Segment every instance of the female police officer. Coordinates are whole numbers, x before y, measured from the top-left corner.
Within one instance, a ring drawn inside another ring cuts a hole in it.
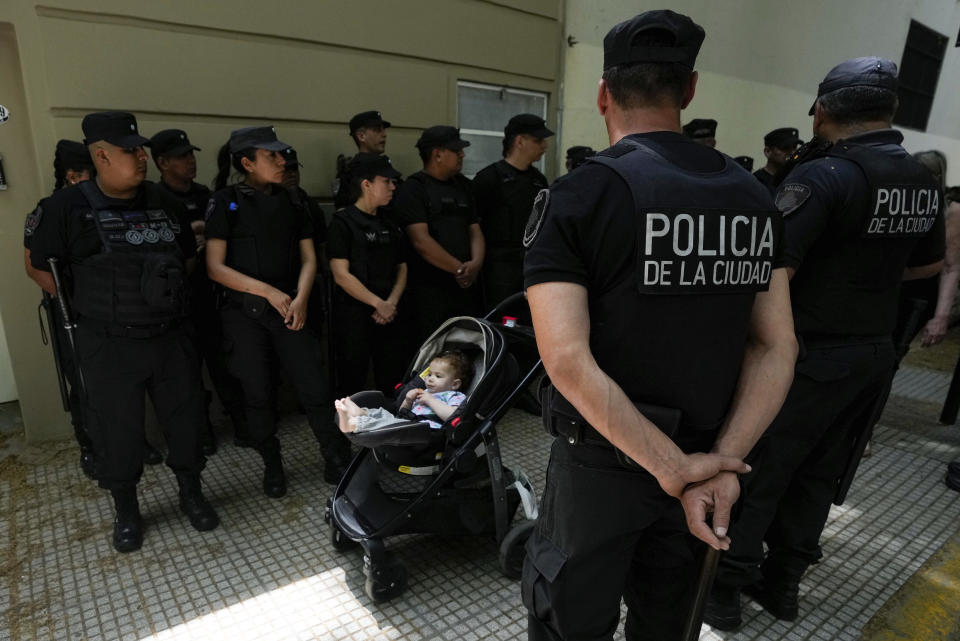
[[[373,361],[376,386],[387,394],[401,378],[408,354],[405,348],[410,330],[398,317],[398,304],[406,286],[407,269],[399,230],[377,216],[378,209],[391,201],[394,190],[393,179],[400,176],[385,155],[360,153],[347,165],[354,204],[335,213],[328,232],[328,251],[331,272],[337,285],[333,301],[333,326],[336,339],[332,346],[336,356],[338,396],[353,393],[362,388],[371,357]]]
[[[327,379],[321,366],[319,339],[305,325],[308,302],[316,272],[316,261],[309,218],[304,210],[293,203],[287,190],[282,187],[284,161],[280,152],[290,146],[277,140],[273,127],[240,128],[231,133],[226,157],[221,159],[218,178],[221,184],[232,166],[243,176],[242,182],[216,191],[207,207],[207,265],[210,278],[224,287],[225,300],[221,313],[229,367],[243,388],[250,440],[264,459],[263,490],[268,496],[276,498],[286,494],[286,482],[276,436],[274,393],[271,362],[275,356],[295,386],[325,460],[324,479],[332,484],[338,481],[349,457],[349,445],[333,424],[329,406]]]

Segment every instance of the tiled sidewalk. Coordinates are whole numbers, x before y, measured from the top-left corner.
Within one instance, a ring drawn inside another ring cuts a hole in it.
[[[0,461],[0,635],[0,639],[156,639],[161,640],[411,639],[525,639],[525,616],[517,584],[500,575],[495,544],[489,540],[409,536],[388,542],[410,572],[407,592],[394,601],[376,606],[364,595],[360,553],[333,551],[322,516],[328,488],[317,475],[317,451],[304,419],[289,416],[280,428],[291,482],[288,497],[271,501],[259,491],[260,465],[257,454],[225,444],[205,472],[206,491],[223,517],[219,530],[196,533],[178,511],[173,475],[162,466],[148,469],[139,489],[147,528],[143,551],[127,555],[114,554],[110,544],[112,510],[107,495],[81,475],[72,444],[11,449],[20,453]],[[865,460],[845,507],[834,508],[824,536],[825,559],[806,578],[801,596],[801,618],[793,625],[780,623],[747,601],[745,627],[737,633],[715,633],[704,627],[702,640],[856,639],[868,619],[960,525],[960,495],[946,489],[942,481],[944,461],[960,457],[960,428],[937,426],[938,405],[895,396],[876,437],[873,457]],[[514,411],[501,426],[506,465],[525,470],[541,488],[549,443],[536,418]]]

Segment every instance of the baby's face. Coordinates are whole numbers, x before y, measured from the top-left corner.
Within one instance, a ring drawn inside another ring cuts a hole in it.
[[[433,394],[440,392],[454,390],[458,388],[460,384],[460,380],[455,378],[451,367],[445,360],[435,359],[429,364],[429,372],[425,378],[426,390]]]

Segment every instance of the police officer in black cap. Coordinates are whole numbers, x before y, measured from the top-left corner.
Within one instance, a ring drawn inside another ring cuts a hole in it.
[[[764,153],[767,160],[766,165],[753,173],[759,181],[767,187],[771,194],[775,194],[777,185],[775,178],[788,160],[802,143],[797,129],[787,127],[775,129],[764,136]]]
[[[322,332],[323,320],[326,312],[325,257],[325,248],[327,240],[327,226],[323,211],[314,199],[300,186],[302,164],[299,160],[296,148],[290,147],[281,152],[285,161],[282,185],[289,190],[294,203],[308,212],[313,230],[313,241],[318,267],[309,306],[308,323],[319,336]]]
[[[541,514],[527,547],[522,592],[529,614],[529,639],[611,639],[618,624],[621,595],[628,606],[626,639],[681,639],[698,569],[697,556],[704,548],[690,533],[718,549],[726,547],[730,508],[738,495],[738,475],[748,469],[741,461],[777,411],[789,385],[796,348],[790,316],[786,273],[778,267],[781,220],[768,193],[729,158],[680,134],[680,112],[694,97],[697,75],[693,68],[705,32],[687,17],[670,11],[649,11],[614,27],[604,39],[604,70],[597,101],[613,145],[558,181],[536,201],[526,235],[525,281],[540,351],[551,382],[544,405],[545,422],[557,437],[552,448]]]
[[[244,432],[242,391],[238,382],[226,368],[219,317],[216,307],[213,287],[207,276],[205,260],[204,213],[212,191],[196,181],[197,165],[194,151],[202,150],[191,143],[186,132],[179,129],[166,129],[155,134],[150,141],[150,149],[155,164],[161,175],[159,185],[184,204],[197,242],[197,265],[190,278],[192,316],[198,352],[207,369],[219,397],[237,432]],[[210,456],[216,452],[217,442],[209,417],[210,392],[206,392],[207,400],[207,426],[203,440],[204,455]]]
[[[567,171],[568,172],[585,163],[586,159],[596,154],[595,150],[588,146],[581,146],[573,146],[567,149],[565,166]]]
[[[682,130],[685,135],[699,143],[712,148],[716,148],[716,137],[717,121],[712,119],[694,119],[685,125]]]
[[[868,429],[890,382],[895,360],[891,334],[897,314],[900,281],[938,273],[944,252],[944,229],[940,189],[932,174],[902,148],[903,134],[890,128],[897,104],[897,65],[883,58],[865,57],[845,61],[832,69],[821,83],[812,110],[814,140],[797,153],[796,164],[778,188],[776,203],[785,220],[784,244],[796,330],[802,347],[789,397],[750,459],[754,471],[743,479],[740,513],[731,530],[732,547],[722,560],[705,619],[716,628],[733,629],[740,624],[739,593],[742,587],[776,618],[793,621],[798,614],[799,583],[807,567],[821,558],[819,539],[841,478],[850,465],[855,466],[860,454],[853,446],[864,429]]]
[[[58,359],[58,367],[69,388],[67,392],[71,421],[80,450],[80,463],[82,471],[91,479],[95,478],[93,442],[87,432],[83,407],[84,399],[76,375],[75,358],[64,328],[64,323],[59,307],[52,298],[57,294],[51,273],[34,268],[31,262],[30,244],[35,230],[42,220],[46,199],[42,199],[26,219],[24,229],[24,261],[27,275],[37,283],[44,292],[42,306],[48,310],[47,318],[51,320],[49,329],[55,342],[54,356]],[[68,140],[59,140],[56,146],[54,160],[55,192],[91,178],[94,171],[88,148],[80,142]],[[161,455],[156,462],[162,462]]]
[[[294,202],[288,190],[282,187],[285,160],[282,152],[291,146],[278,140],[273,126],[254,126],[231,131],[225,162],[220,165],[219,180],[223,183],[231,167],[242,175],[242,181],[216,191],[207,207],[207,265],[210,278],[224,287],[224,301],[221,312],[229,368],[242,384],[250,439],[264,460],[263,490],[266,495],[276,499],[286,494],[287,486],[276,433],[275,396],[272,361],[277,359],[296,390],[322,452],[325,481],[336,484],[349,460],[349,445],[332,421],[327,376],[322,366],[321,341],[305,323],[316,270],[316,259],[308,211]]]
[[[379,154],[384,154],[387,137],[387,129],[391,127],[391,123],[382,118],[381,112],[373,110],[359,113],[353,116],[349,122],[349,134],[357,147],[358,153]],[[337,177],[335,181],[334,190],[335,197],[334,201],[335,207],[339,209],[353,204],[350,188],[350,178],[345,172],[349,159],[341,154],[337,160]]]
[[[748,171],[753,171],[754,161],[752,157],[743,155],[732,158],[735,162]]]
[[[479,303],[478,288],[475,284],[484,261],[485,243],[477,215],[471,182],[461,174],[464,150],[471,143],[460,138],[459,129],[441,125],[425,129],[416,143],[424,168],[410,176],[397,191],[393,206],[398,223],[403,227],[413,247],[408,285],[417,312],[418,338],[424,338],[450,316],[475,314]]]
[[[218,517],[201,493],[200,474],[205,462],[199,445],[203,428],[203,398],[197,354],[182,325],[185,318],[185,281],[196,247],[183,206],[163,190],[146,181],[147,156],[142,147],[150,142],[138,134],[135,116],[121,111],[88,114],[83,120],[83,133],[97,171],[97,178],[60,191],[52,196],[31,243],[31,259],[36,269],[50,270],[49,259],[55,258],[68,269],[72,281],[78,363],[87,396],[87,426],[96,451],[99,485],[110,490],[117,508],[112,544],[121,553],[138,549],[144,539],[135,486],[142,472],[144,394],[149,392],[169,447],[166,463],[176,474],[180,489],[180,507],[197,530],[210,530],[219,524]]]
[[[482,278],[486,308],[490,309],[509,296],[523,290],[522,268],[524,249],[522,243],[524,228],[537,194],[548,186],[548,180],[533,164],[541,159],[547,148],[547,139],[554,135],[543,119],[533,114],[520,114],[510,119],[504,130],[503,158],[479,171],[472,182],[486,247],[486,254]]]
[[[393,181],[399,175],[386,156],[360,152],[352,159],[348,167],[355,204],[336,212],[330,224],[328,251],[331,272],[336,284],[333,300],[333,344],[338,382],[338,398],[362,390],[372,361],[376,387],[388,395],[400,381],[411,354],[409,348],[412,325],[403,317],[413,311],[401,304],[407,281],[407,268],[402,231],[378,216],[378,210],[391,201],[395,187]]]

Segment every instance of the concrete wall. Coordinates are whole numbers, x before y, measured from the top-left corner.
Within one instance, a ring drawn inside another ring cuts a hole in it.
[[[53,187],[52,152],[57,138],[81,139],[80,121],[86,112],[118,108],[136,113],[145,136],[167,127],[184,128],[198,147],[199,181],[209,183],[216,172],[215,154],[232,129],[250,124],[273,123],[281,139],[297,147],[303,165],[303,185],[313,196],[330,196],[337,154],[355,152],[345,124],[355,112],[378,108],[391,123],[386,151],[405,175],[421,165],[413,144],[424,126],[457,123],[456,81],[468,80],[547,92],[550,96],[550,125],[556,125],[562,3],[558,0],[319,0],[275,3],[244,0],[214,0],[201,2],[140,0],[5,0],[0,7],[0,25],[5,24],[24,105],[0,131],[0,151],[18,189],[0,193],[0,258],[3,262],[0,303],[30,441],[66,435],[65,418],[58,409],[48,347],[40,346],[35,320],[38,291],[22,277],[20,241],[24,214]],[[3,135],[16,133],[19,142],[6,144]]]
[[[960,4],[955,0],[756,0],[674,0],[669,8],[691,16],[707,33],[697,64],[700,77],[696,98],[682,116],[684,123],[699,116],[718,119],[717,148],[731,156],[750,155],[758,167],[764,165],[762,135],[776,127],[797,126],[805,140],[811,136],[812,118],[806,115],[819,83],[830,68],[844,59],[866,55],[879,55],[900,62],[911,18],[947,36],[949,41],[926,133],[904,129],[906,147],[912,151],[934,148],[944,151],[950,160],[947,183],[960,185],[960,48],[955,47],[960,21]],[[662,2],[614,0],[566,0],[564,37],[572,36],[578,43],[566,48],[562,106],[563,135],[560,146],[587,144],[599,149],[609,145],[603,123],[595,108],[597,85],[602,69],[602,39],[611,26],[642,11],[662,7]]]

